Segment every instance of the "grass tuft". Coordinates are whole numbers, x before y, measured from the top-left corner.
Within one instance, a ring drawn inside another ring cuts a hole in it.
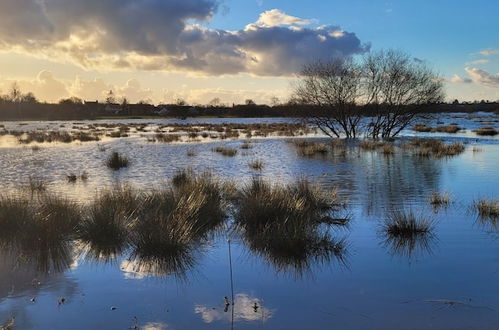
[[[111,169],[116,171],[122,168],[125,168],[129,166],[129,159],[125,156],[121,155],[120,153],[115,151],[107,158],[106,165]]]

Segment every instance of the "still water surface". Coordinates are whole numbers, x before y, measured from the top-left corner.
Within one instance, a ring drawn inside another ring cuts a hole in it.
[[[499,141],[464,133],[460,135],[431,135],[467,143],[466,152],[449,159],[419,158],[403,152],[387,157],[379,153],[360,151],[352,146],[346,153],[310,158],[299,157],[295,147],[283,138],[258,139],[251,150],[239,150],[237,157],[225,157],[210,150],[215,146],[222,145],[239,148],[243,141],[236,140],[194,144],[155,144],[139,138],[119,139],[102,143],[108,150],[100,152],[96,143],[44,146],[38,151],[22,146],[0,147],[0,184],[3,193],[22,188],[29,176],[36,176],[48,182],[49,190],[85,203],[93,198],[97,190],[119,183],[126,183],[142,189],[158,188],[178,169],[189,167],[198,170],[209,169],[219,176],[243,185],[256,174],[277,182],[290,182],[303,175],[325,188],[338,188],[342,197],[349,200],[347,211],[352,219],[348,228],[336,229],[333,236],[346,241],[346,249],[341,258],[293,260],[257,253],[249,247],[234,232],[221,232],[211,242],[194,252],[184,274],[167,273],[140,266],[122,256],[106,263],[86,258],[75,245],[70,262],[65,268],[42,274],[32,260],[19,260],[14,251],[0,250],[0,325],[15,316],[15,327],[21,329],[238,329],[410,329],[418,328],[499,329],[499,228],[479,221],[470,206],[477,198],[497,198],[499,194]],[[435,230],[430,238],[410,251],[398,248],[380,231],[383,219],[393,210],[409,210],[434,218]],[[112,149],[122,152],[133,161],[129,167],[113,173],[102,164]],[[449,191],[454,202],[449,206],[435,211],[427,201],[432,191]],[[224,308],[224,296],[231,297],[228,238],[231,242],[235,305]],[[66,174],[88,172],[88,182],[67,183]],[[249,168],[248,161],[259,158],[264,161],[264,169],[260,174]],[[195,151],[195,157],[186,156],[188,150]]]

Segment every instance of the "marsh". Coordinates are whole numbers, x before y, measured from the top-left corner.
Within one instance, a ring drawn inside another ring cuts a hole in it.
[[[0,324],[6,324],[14,315],[18,328],[84,329],[145,327],[188,329],[252,329],[262,327],[277,329],[328,328],[332,323],[343,329],[374,328],[478,327],[489,328],[499,327],[497,288],[497,256],[499,231],[496,226],[499,173],[499,138],[474,134],[480,123],[453,115],[440,118],[447,125],[458,120],[460,131],[415,132],[409,128],[391,142],[332,139],[281,118],[259,119],[200,119],[178,125],[175,120],[114,122],[111,130],[123,133],[115,138],[102,133],[99,139],[37,142],[7,134],[0,137],[0,184],[2,188],[0,208]],[[76,136],[81,127],[106,127],[105,122],[79,122],[5,122],[5,130],[41,131],[71,130],[70,136]],[[116,153],[128,159],[128,166],[111,169],[106,163]],[[224,138],[210,138],[221,129],[231,128]],[[176,134],[174,138],[158,138],[157,134]]]

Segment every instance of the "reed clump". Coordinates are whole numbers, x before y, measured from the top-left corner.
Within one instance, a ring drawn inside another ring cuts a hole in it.
[[[223,146],[219,146],[211,150],[214,150],[212,151],[219,153],[224,156],[229,157],[233,157],[237,155],[238,151],[237,149],[225,147]]]
[[[496,221],[499,220],[499,199],[481,199],[479,200],[474,202],[473,206],[478,213],[479,217],[483,219],[487,219]]]
[[[384,229],[388,235],[405,237],[423,234],[431,232],[433,227],[433,223],[431,219],[426,217],[417,216],[411,211],[407,212],[393,212],[385,221],[384,225]]]
[[[484,136],[494,136],[498,134],[499,134],[499,130],[497,130],[493,127],[488,126],[486,127],[482,127],[474,131],[477,135]]]
[[[433,192],[429,198],[429,203],[434,206],[445,206],[449,204],[451,200],[450,194],[447,192]]]
[[[252,169],[260,171],[263,170],[264,164],[262,160],[260,159],[256,159],[248,163],[249,167]]]
[[[301,180],[288,186],[275,185],[258,178],[253,178],[250,184],[239,192],[237,203],[238,212],[235,218],[237,223],[248,231],[257,231],[275,229],[279,229],[282,235],[293,236],[301,233],[304,229],[326,222],[335,222],[330,216],[341,204],[335,191],[331,192],[325,192],[313,186],[306,180]]]
[[[129,166],[129,160],[126,156],[122,155],[118,152],[115,151],[107,158],[106,163],[107,167],[108,167],[113,170],[116,171],[122,168],[125,168]]]
[[[439,158],[445,157],[449,157],[461,154],[465,149],[465,145],[459,142],[455,142],[450,144],[445,144],[442,140],[436,139],[418,139],[420,138],[411,140],[410,145],[411,146],[416,148],[415,154],[419,156],[433,156]]]

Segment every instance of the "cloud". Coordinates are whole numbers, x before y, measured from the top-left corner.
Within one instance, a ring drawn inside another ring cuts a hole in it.
[[[39,99],[44,101],[53,102],[70,95],[67,87],[65,83],[55,78],[51,72],[43,70],[33,79],[22,79],[17,81],[8,79],[1,81],[0,86],[1,90],[7,93],[15,81],[23,93],[31,92]]]
[[[499,49],[488,48],[488,49],[483,50],[479,52],[480,55],[485,56],[491,56],[499,54]]]
[[[450,78],[450,82],[455,83],[470,83],[473,81],[469,78],[463,77],[459,75],[455,74]]]
[[[499,88],[499,74],[492,74],[484,70],[483,70],[476,68],[467,67],[465,70],[470,77],[473,82],[484,86],[495,88]]]
[[[307,26],[314,21],[288,15],[276,9],[262,13],[256,22],[236,31],[209,29],[201,25],[212,17],[218,9],[218,0],[105,0],[3,0],[0,13],[0,50],[13,50],[37,56],[74,63],[88,69],[183,71],[194,72],[206,75],[215,75],[245,73],[276,76],[293,74],[299,70],[303,64],[312,60],[336,57],[346,57],[367,51],[369,47],[362,44],[355,33],[344,31],[338,26],[325,26],[314,28]]]
[[[206,104],[215,98],[219,98],[221,103],[229,105],[236,104],[242,104],[247,99],[251,99],[258,104],[269,104],[272,102],[272,98],[277,97],[280,101],[285,101],[289,98],[288,91],[284,89],[266,90],[262,89],[256,90],[233,90],[218,88],[212,88],[210,89],[195,89],[172,92],[166,92],[168,102],[171,102],[176,99],[179,98],[186,100],[190,103],[195,104]]]
[[[468,63],[468,64],[473,65],[477,65],[486,64],[490,62],[490,60],[488,59],[478,59],[480,60],[475,60]]]
[[[263,12],[260,16],[256,23],[257,25],[265,27],[285,26],[302,25],[308,25],[313,22],[317,22],[315,20],[303,19],[293,16],[288,15],[278,9],[273,9]]]

